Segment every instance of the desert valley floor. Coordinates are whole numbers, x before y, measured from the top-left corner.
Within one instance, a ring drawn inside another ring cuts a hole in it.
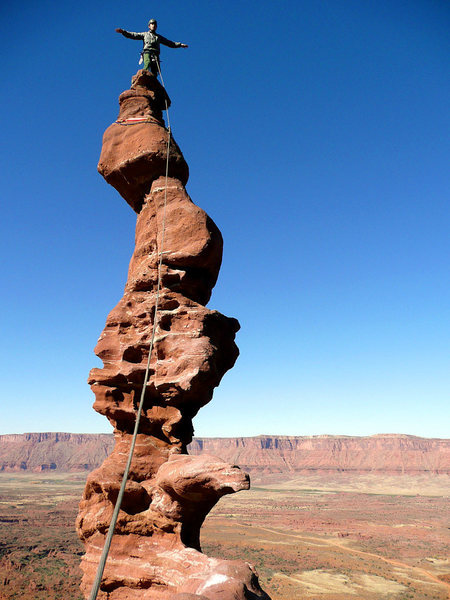
[[[316,474],[283,481],[255,480],[251,490],[223,498],[207,519],[202,530],[202,547],[208,554],[225,558],[244,558],[256,566],[263,586],[274,600],[320,599],[325,600],[341,600],[348,599],[443,600],[450,597],[450,577],[448,511],[449,476],[445,475],[397,476],[334,474],[329,476]],[[82,600],[78,588],[81,575],[78,566],[83,551],[74,531],[74,522],[86,475],[78,473],[64,474],[40,474],[0,473],[0,600],[22,599],[33,600]]]

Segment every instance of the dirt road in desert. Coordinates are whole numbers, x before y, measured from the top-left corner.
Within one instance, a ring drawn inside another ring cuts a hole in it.
[[[371,558],[382,561],[390,565],[400,567],[413,572],[417,575],[421,575],[446,588],[449,599],[450,597],[450,584],[440,579],[427,570],[420,567],[413,566],[397,560],[387,558],[373,553],[355,549],[333,540],[299,534],[290,533],[271,528],[253,525],[240,524],[243,526],[253,530],[265,531],[278,536],[295,538],[301,541],[311,541],[321,545],[335,547],[345,552]]]

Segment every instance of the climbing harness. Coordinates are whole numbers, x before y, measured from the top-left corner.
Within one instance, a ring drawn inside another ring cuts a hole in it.
[[[138,432],[145,396],[145,392],[149,377],[151,358],[154,344],[157,325],[157,319],[161,284],[162,260],[164,252],[165,229],[167,196],[167,188],[169,161],[171,131],[167,96],[165,93],[165,107],[167,118],[167,141],[164,198],[161,243],[161,247],[159,255],[158,268],[157,289],[153,320],[153,325],[144,380],[136,416],[136,420],[128,458],[122,479],[121,485],[111,520],[106,537],[89,600],[96,600],[100,586],[107,559],[127,482],[132,460]],[[166,91],[161,71],[158,63],[158,69],[164,91]]]
[[[140,54],[139,64],[143,64],[145,69],[145,57],[148,56],[148,63],[147,68],[150,68],[151,72],[156,75],[155,71],[153,70],[153,66],[156,65],[158,72],[161,77],[160,62],[161,62],[159,53],[148,49],[146,50],[142,50]]]

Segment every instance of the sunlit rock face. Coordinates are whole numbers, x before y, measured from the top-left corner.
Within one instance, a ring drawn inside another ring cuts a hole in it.
[[[98,598],[111,600],[192,599],[220,600],[269,599],[260,587],[254,568],[244,561],[227,561],[206,557],[200,549],[200,528],[207,514],[223,495],[249,488],[249,477],[237,467],[211,456],[189,456],[186,449],[193,436],[192,420],[200,408],[209,402],[224,373],[233,366],[239,352],[233,340],[240,326],[237,321],[205,307],[217,278],[222,258],[222,236],[213,221],[191,201],[184,187],[188,178],[188,167],[176,143],[171,138],[168,159],[169,178],[165,177],[168,135],[161,112],[170,101],[156,78],[145,71],[139,71],[132,81],[131,89],[121,93],[119,119],[105,131],[98,170],[137,213],[136,242],[123,297],[109,315],[95,350],[104,365],[91,371],[89,381],[95,396],[94,408],[114,425],[115,448],[100,467],[89,475],[77,520],[77,529],[86,551],[81,564],[83,571],[82,589],[87,599],[90,592],[126,464],[148,360],[149,347],[155,321],[159,260],[161,280],[153,353],[150,359],[150,374],[133,461]]]

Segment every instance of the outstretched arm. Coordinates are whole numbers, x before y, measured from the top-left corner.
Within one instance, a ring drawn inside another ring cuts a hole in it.
[[[160,43],[166,46],[173,48],[187,48],[188,46],[189,45],[179,42],[174,42],[160,35],[159,34],[159,39]]]
[[[144,33],[142,33],[130,32],[120,28],[116,28],[116,32],[121,34],[125,37],[130,38],[128,39],[143,40],[144,38]]]

